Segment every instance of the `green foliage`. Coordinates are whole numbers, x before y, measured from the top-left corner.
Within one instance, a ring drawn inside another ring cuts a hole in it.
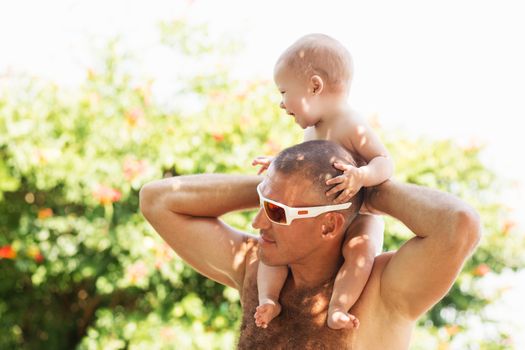
[[[138,191],[144,183],[161,177],[205,172],[256,173],[250,164],[254,156],[272,154],[301,140],[301,130],[278,109],[278,95],[269,81],[234,82],[223,69],[177,82],[195,102],[193,112],[167,111],[153,101],[151,90],[154,82],[137,79],[125,69],[131,63],[122,59],[118,42],[111,42],[99,68],[88,70],[85,83],[76,91],[65,91],[50,83],[37,80],[11,78],[0,88],[0,329],[0,348],[105,349],[194,349],[231,348],[235,342],[240,313],[237,293],[196,274],[173,253],[145,221],[138,210]],[[481,310],[489,301],[476,294],[473,284],[488,268],[497,273],[504,267],[518,268],[524,264],[518,253],[524,246],[506,230],[504,207],[495,201],[494,177],[479,160],[479,148],[461,148],[449,141],[412,140],[386,133],[385,138],[397,162],[396,176],[401,180],[441,189],[458,195],[476,206],[483,218],[485,233],[481,247],[467,264],[451,292],[422,322],[422,328],[455,324],[464,310]],[[194,47],[193,31],[182,22],[164,25],[164,42],[185,54],[196,55],[214,51],[214,47],[202,37]],[[389,220],[385,237],[385,250],[394,249],[411,235],[401,224]],[[230,214],[225,219],[233,226],[249,231],[252,212]]]

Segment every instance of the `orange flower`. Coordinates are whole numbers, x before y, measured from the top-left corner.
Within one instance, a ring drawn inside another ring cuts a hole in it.
[[[265,153],[271,155],[277,154],[281,149],[281,146],[277,141],[270,139],[264,144],[263,148]]]
[[[38,211],[38,219],[45,219],[53,216],[53,210],[50,208],[43,208]]]
[[[445,328],[446,333],[450,336],[453,336],[460,332],[460,327],[457,325],[449,325],[445,326]]]
[[[94,191],[93,190],[93,195],[98,202],[103,205],[114,203],[121,199],[121,192],[113,188],[102,185],[98,185]]]
[[[33,157],[35,161],[41,165],[43,165],[47,164],[48,160],[48,158],[43,150],[39,149],[36,149],[33,154]]]
[[[247,115],[243,114],[240,118],[239,125],[243,128],[247,127],[249,126],[251,122],[251,118]]]
[[[505,220],[505,221],[503,224],[502,231],[503,235],[507,236],[516,225],[516,224],[514,221],[510,220]]]
[[[490,272],[491,270],[489,266],[485,264],[480,264],[474,269],[473,274],[476,276],[482,277],[483,276]]]
[[[39,252],[34,258],[35,262],[39,263],[43,262],[44,258],[42,254]]]
[[[479,150],[483,147],[483,143],[482,142],[479,138],[473,138],[475,137],[471,138],[465,143],[465,144],[461,146],[464,151],[467,152],[475,152]]]
[[[212,91],[208,96],[211,102],[212,103],[217,104],[221,104],[225,103],[227,99],[227,95],[224,92],[220,91]]]
[[[16,257],[16,252],[12,247],[11,245],[7,245],[0,247],[0,259],[15,259]]]
[[[212,133],[212,135],[216,142],[220,142],[224,140],[224,134],[219,132],[216,132]]]
[[[92,68],[88,68],[87,72],[88,80],[93,80],[95,79],[97,75],[94,69]]]
[[[146,266],[144,262],[139,261],[129,267],[127,271],[131,281],[134,284],[145,277],[146,276],[148,271]]]
[[[247,96],[247,93],[245,92],[241,92],[237,94],[236,93],[235,98],[240,102],[241,102],[245,100]]]
[[[43,262],[44,258],[37,246],[32,246],[28,249],[27,254],[27,255],[34,259],[37,263],[39,263]]]
[[[172,260],[175,256],[174,252],[170,247],[170,246],[165,243],[161,243],[163,244],[157,245],[154,247],[156,260],[155,265],[156,268],[159,269],[166,263]]]
[[[143,174],[144,174],[148,166],[147,161],[145,160],[137,160],[130,157],[129,157],[124,160],[123,168],[124,176],[126,180],[131,181]]]
[[[99,94],[97,93],[90,93],[87,97],[88,100],[90,104],[94,106],[98,106],[100,102],[101,98]]]
[[[167,342],[169,342],[174,341],[176,337],[176,333],[174,329],[169,327],[163,327],[160,331],[160,335],[163,340]]]
[[[151,101],[151,97],[152,93],[151,92],[151,86],[152,82],[149,82],[145,85],[143,85],[135,87],[135,91],[139,96],[142,100],[145,106],[146,106],[150,105]]]
[[[128,123],[131,127],[139,127],[144,126],[145,122],[144,113],[142,109],[138,108],[134,108],[130,110],[126,112],[125,111],[125,116]]]

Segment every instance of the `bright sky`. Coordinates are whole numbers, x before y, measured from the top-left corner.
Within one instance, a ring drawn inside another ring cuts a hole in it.
[[[351,100],[356,108],[367,114],[377,113],[381,123],[387,127],[399,128],[413,135],[453,138],[465,143],[476,140],[487,144],[485,157],[503,180],[512,180],[517,184],[505,194],[507,203],[515,209],[515,219],[524,220],[525,165],[517,150],[525,150],[523,119],[525,115],[525,13],[520,1],[455,0],[427,1],[408,0],[388,1],[281,1],[275,0],[259,1],[207,0],[185,1],[163,0],[52,0],[46,1],[32,0],[0,1],[0,75],[6,71],[27,72],[46,77],[62,84],[74,84],[85,77],[85,70],[93,61],[93,48],[99,47],[108,38],[119,34],[128,47],[143,55],[145,72],[159,75],[172,67],[153,47],[158,38],[156,23],[184,15],[209,24],[213,33],[232,33],[247,42],[246,50],[232,65],[240,77],[272,79],[273,62],[283,49],[305,33],[322,32],[335,37],[348,47],[354,57],[356,71]]]
[[[505,200],[520,213],[515,215],[517,219],[525,218],[525,206],[520,202],[525,193],[525,165],[517,156],[519,149],[525,149],[524,127],[519,124],[525,116],[525,23],[519,1],[446,0],[437,2],[411,0],[391,1],[282,1],[272,0],[261,2],[224,0],[220,1],[126,0],[103,1],[55,0],[49,1],[21,0],[14,2],[0,2],[0,74],[8,69],[35,73],[65,84],[84,79],[86,69],[93,60],[93,49],[101,45],[109,37],[119,34],[129,47],[143,54],[147,73],[159,75],[172,67],[153,48],[158,36],[156,24],[161,20],[184,16],[209,23],[213,33],[231,33],[246,41],[247,46],[233,66],[238,75],[248,78],[256,76],[271,79],[274,61],[283,49],[305,33],[322,32],[333,36],[347,46],[354,56],[356,71],[351,97],[353,105],[366,114],[377,113],[383,126],[401,128],[410,134],[437,137],[452,137],[464,143],[474,140],[487,143],[485,158],[503,179],[516,181],[518,187],[510,189]]]

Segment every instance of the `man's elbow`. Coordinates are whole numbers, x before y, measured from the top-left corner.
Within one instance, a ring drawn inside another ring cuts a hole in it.
[[[139,203],[140,211],[146,219],[152,211],[154,203],[157,202],[154,200],[155,194],[155,188],[154,181],[146,184],[140,189],[139,194]]]
[[[479,243],[481,236],[481,221],[478,213],[470,206],[467,206],[457,211],[456,216],[456,222],[454,235],[456,243],[466,255],[471,254]],[[458,240],[462,244],[457,244]]]

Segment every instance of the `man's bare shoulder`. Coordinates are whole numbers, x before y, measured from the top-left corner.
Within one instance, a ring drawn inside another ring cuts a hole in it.
[[[370,277],[365,288],[366,292],[361,295],[366,296],[371,299],[373,299],[374,304],[379,307],[385,312],[391,311],[395,313],[395,310],[389,302],[390,292],[383,284],[383,274],[391,260],[395,255],[397,251],[388,251],[380,254],[375,257],[374,263]],[[368,300],[370,303],[372,300]]]
[[[369,282],[372,281],[379,283],[380,283],[381,276],[383,272],[394,255],[395,255],[396,251],[388,251],[377,255],[374,260],[374,262],[370,277],[369,278]]]
[[[388,251],[380,254],[375,257],[374,262],[371,273],[363,291],[357,303],[358,305],[362,304],[367,306],[364,310],[379,307],[384,307],[383,299],[381,293],[381,279],[383,272],[391,259],[395,253],[395,251]],[[358,309],[362,309],[359,306]]]
[[[387,304],[382,293],[381,282],[383,272],[396,252],[394,250],[377,255],[375,258],[371,274],[364,289],[355,305],[351,308],[350,312],[357,316],[361,322],[358,332],[357,331],[352,345],[357,349],[407,349],[413,324],[405,319],[399,316],[398,313]],[[376,336],[381,333],[381,337]]]

